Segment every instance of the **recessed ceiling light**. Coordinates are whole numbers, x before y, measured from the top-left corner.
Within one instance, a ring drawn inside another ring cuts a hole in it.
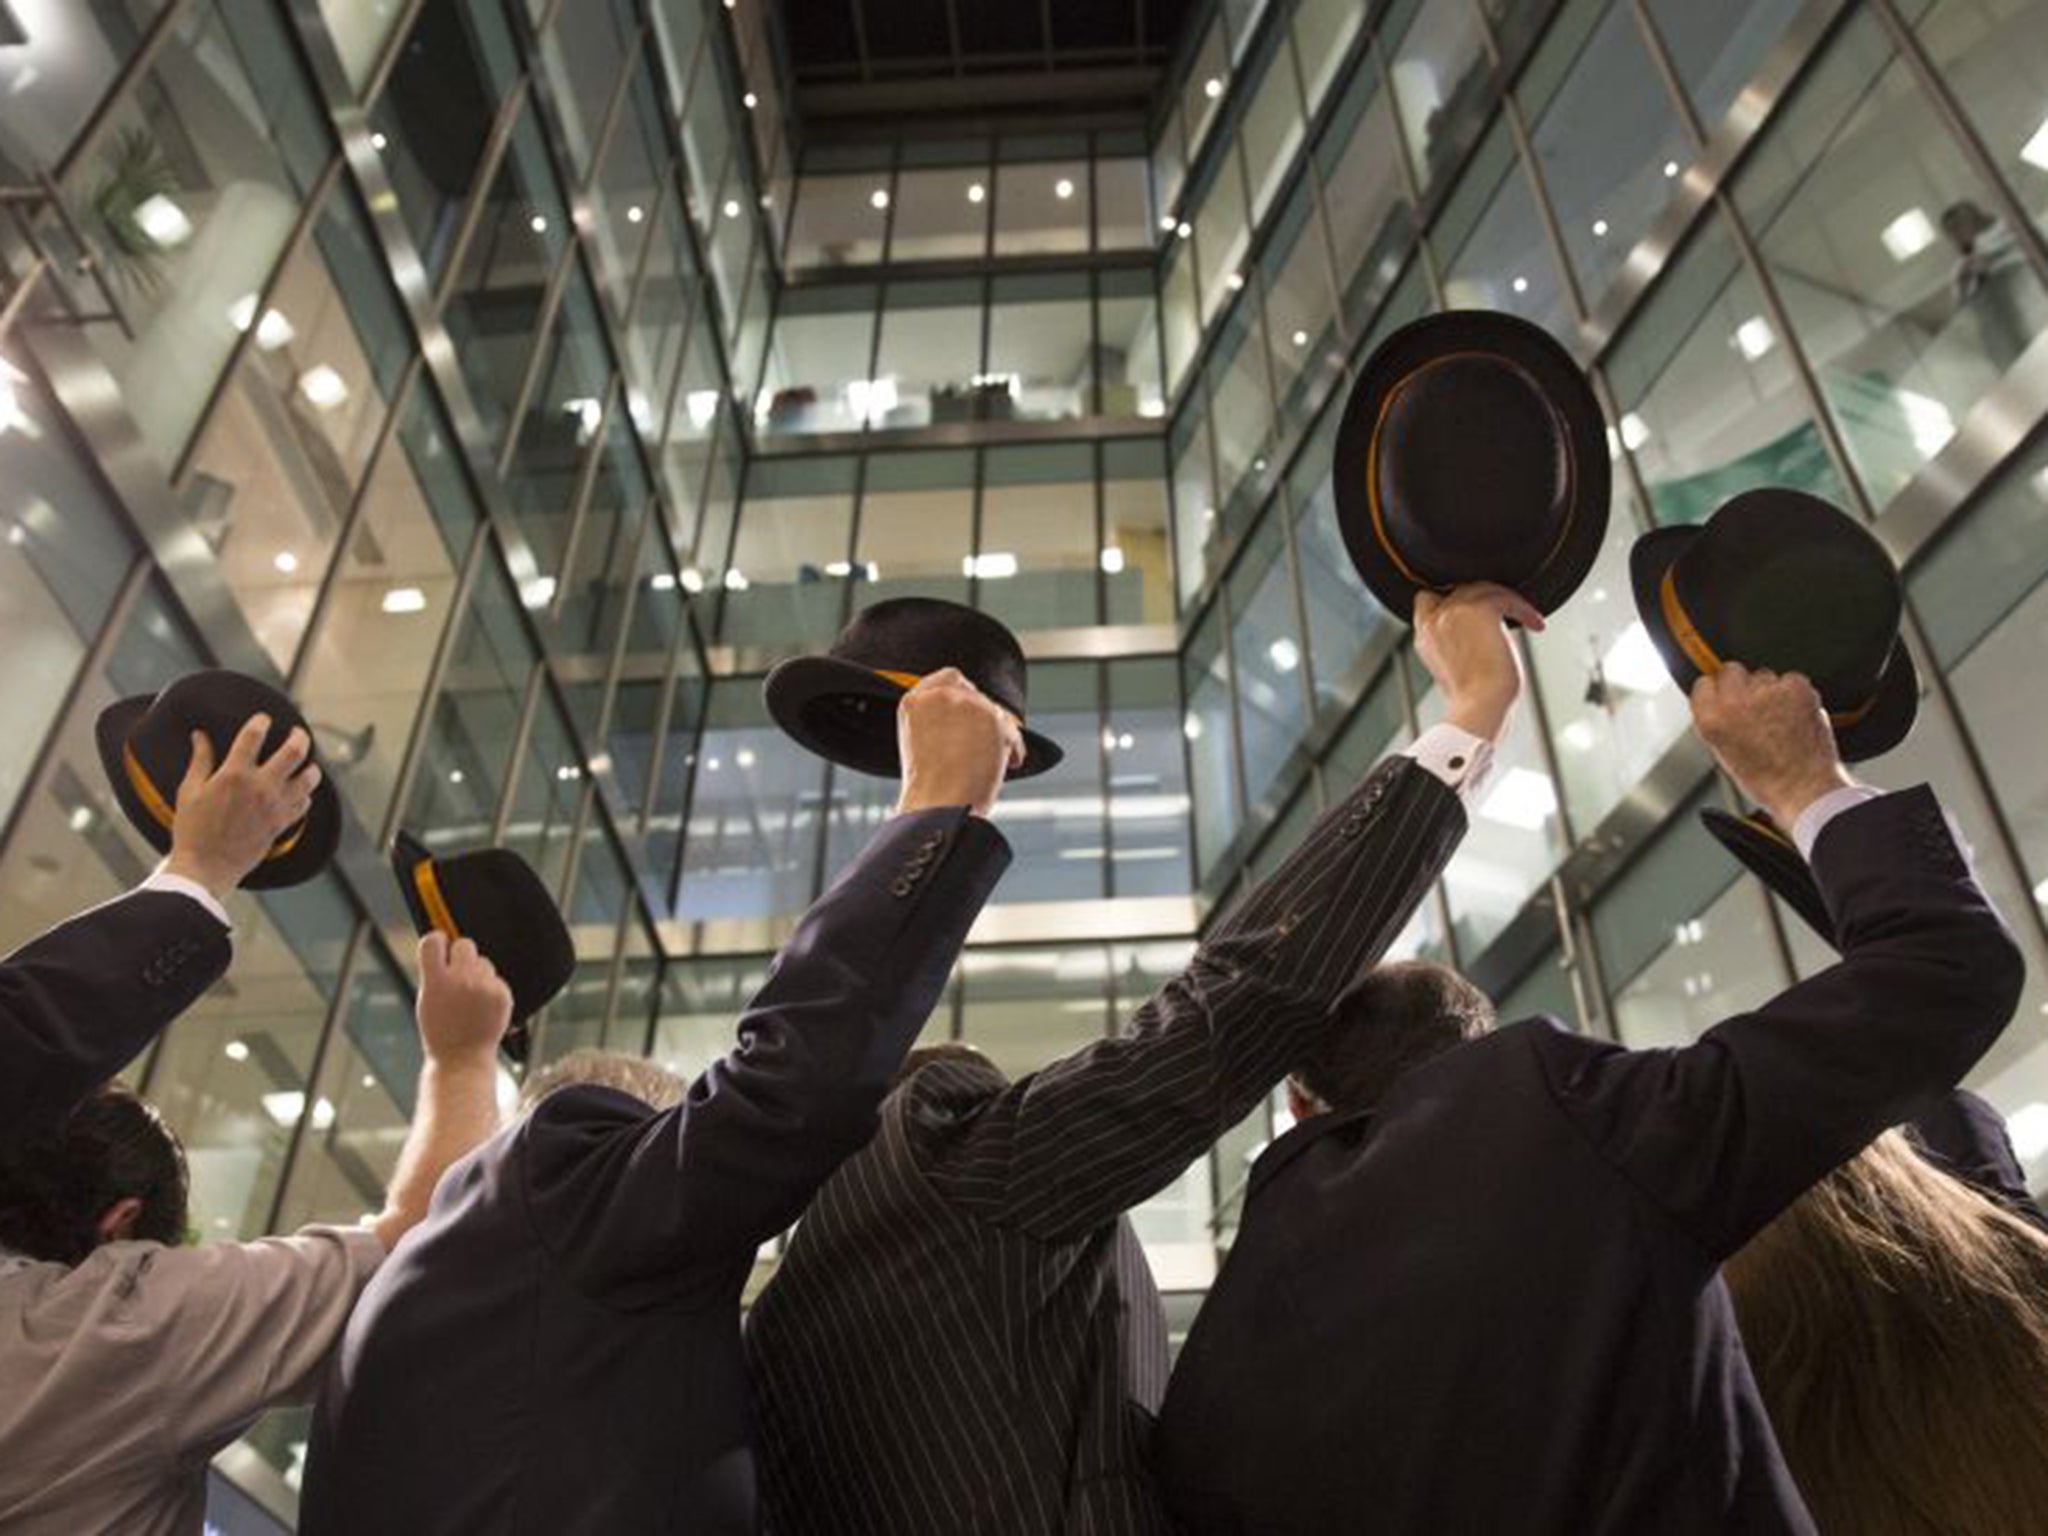
[[[1227,286],[1233,291],[1241,291],[1245,285],[1245,280],[1243,274],[1238,272],[1232,272],[1226,279]]]
[[[137,226],[159,247],[171,248],[186,242],[193,233],[193,225],[183,209],[168,196],[160,193],[148,197],[133,208],[132,216]]]
[[[1881,242],[1895,261],[1903,264],[1932,246],[1937,238],[1937,231],[1923,208],[1915,206],[1900,214],[1886,225],[1880,235]]]
[[[238,1038],[227,1041],[223,1047],[223,1051],[227,1058],[233,1061],[240,1062],[246,1061],[251,1053],[245,1041]]]
[[[1174,232],[1178,222],[1172,214],[1161,215],[1159,223],[1162,231],[1167,232]]]
[[[645,216],[643,208],[638,203],[627,207],[626,216],[628,222],[636,225],[642,222]]]
[[[1176,232],[1179,238],[1184,239],[1190,238],[1193,232],[1192,225],[1184,220],[1177,225]]]
[[[293,551],[283,550],[275,554],[272,562],[275,570],[282,574],[291,574],[296,572],[299,567],[299,559]]]
[[[1291,340],[1296,347],[1305,347],[1309,341],[1309,334],[1304,330],[1298,329],[1292,333]]]
[[[1592,233],[1597,238],[1603,238],[1609,233],[1610,225],[1605,219],[1597,219],[1592,226]]]
[[[1738,326],[1733,337],[1734,343],[1748,361],[1756,361],[1771,351],[1775,343],[1775,334],[1769,323],[1762,316],[1751,316]]]
[[[544,234],[548,228],[548,220],[543,214],[535,213],[529,218],[529,227],[534,234]]]
[[[735,199],[729,199],[724,203],[722,211],[729,220],[740,216],[741,204]]]
[[[1674,160],[1666,162],[1663,167],[1663,173],[1666,179],[1672,179],[1677,177],[1680,171],[1679,163]]]
[[[2044,119],[2019,151],[2021,159],[2038,169],[2048,172],[2048,119]]]
[[[982,182],[974,182],[967,187],[966,194],[969,203],[980,204],[986,199],[986,188]]]
[[[1655,693],[1671,681],[1661,655],[1643,624],[1633,620],[1620,634],[1601,659],[1601,675],[1612,685],[1640,693]]]
[[[1062,178],[1055,183],[1055,195],[1062,200],[1069,199],[1074,195],[1075,185],[1071,179]]]
[[[1523,276],[1516,276],[1511,283],[1512,291],[1519,295],[1527,292],[1529,285],[1528,279]]]
[[[381,610],[388,614],[409,614],[424,611],[427,606],[426,596],[421,588],[410,586],[401,586],[388,589],[381,600]]]
[[[1204,82],[1204,92],[1206,97],[1212,100],[1219,98],[1223,91],[1224,85],[1221,77],[1211,77]]]
[[[371,133],[370,141],[374,149],[382,151],[388,147],[388,137],[380,131]]]
[[[1019,569],[1019,562],[1015,553],[998,551],[965,557],[963,561],[963,575],[989,580],[1014,578]]]
[[[870,194],[869,201],[871,207],[878,211],[888,209],[890,198],[887,189],[877,188]]]
[[[319,364],[303,373],[299,380],[300,391],[309,403],[319,410],[333,409],[346,402],[349,397],[347,384],[340,374],[329,365]]]
[[[752,91],[747,91],[742,98],[745,109],[752,110],[758,106],[758,95]]]
[[[1105,574],[1119,574],[1125,569],[1126,561],[1125,553],[1119,546],[1106,546],[1101,549],[1099,558],[1100,568]]]

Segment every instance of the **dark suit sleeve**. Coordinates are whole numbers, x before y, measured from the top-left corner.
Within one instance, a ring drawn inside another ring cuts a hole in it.
[[[1977,1062],[2011,1017],[2024,979],[2021,954],[1959,854],[1934,795],[1922,788],[1879,798],[1839,815],[1822,833],[1813,861],[1839,936],[1842,960],[1754,1012],[1720,1023],[1689,1047],[1661,1051],[1581,1050],[1555,1056],[1552,1090],[1612,1164],[1694,1238],[1712,1262],[1724,1260],[1805,1190],[1888,1128],[1924,1112]]]
[[[56,927],[0,962],[0,1147],[53,1127],[81,1100],[140,1054],[161,1031],[224,973],[232,951],[227,929],[199,903],[181,894],[146,889],[96,907]]]
[[[1165,1187],[1284,1076],[1345,987],[1377,963],[1437,877],[1465,831],[1465,812],[1452,791],[1409,758],[1383,763],[1352,796],[1321,818],[1298,849],[1207,936],[1186,970],[1140,1008],[1124,1034],[1095,1043],[1017,1082],[967,1117],[912,1117],[920,1165],[943,1195],[982,1218],[1054,1242],[1112,1219]]]
[[[2048,1230],[2048,1217],[2030,1191],[2023,1170],[2007,1134],[2004,1119],[1994,1107],[1975,1094],[1959,1089],[1938,1101],[1906,1127],[1913,1141],[1935,1164],[2044,1230]]]
[[[570,1126],[553,1135],[541,1105],[524,1156],[529,1210],[543,1242],[581,1287],[626,1305],[659,1303],[690,1286],[749,1263],[758,1244],[790,1225],[834,1168],[872,1136],[881,1099],[940,996],[968,931],[1010,860],[1009,846],[989,822],[958,808],[900,816],[888,823],[805,915],[738,1023],[738,1046],[694,1082],[682,1104],[594,1143]]]

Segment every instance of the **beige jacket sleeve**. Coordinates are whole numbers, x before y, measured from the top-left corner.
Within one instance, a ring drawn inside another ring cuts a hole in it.
[[[134,1325],[150,1331],[167,1402],[175,1402],[177,1411],[165,1414],[162,1429],[173,1455],[210,1454],[230,1441],[266,1408],[310,1400],[362,1288],[384,1257],[383,1245],[367,1228],[310,1227],[292,1236],[164,1250],[154,1256],[148,1283],[136,1289]]]

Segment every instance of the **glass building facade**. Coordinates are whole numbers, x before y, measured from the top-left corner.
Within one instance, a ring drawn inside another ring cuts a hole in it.
[[[1067,745],[1066,762],[1008,796],[998,817],[1018,855],[927,1035],[970,1039],[1018,1071],[1104,1033],[1184,960],[1207,918],[1293,846],[1318,811],[1440,709],[1405,637],[1352,576],[1335,528],[1329,450],[1347,382],[1380,336],[1432,309],[1500,307],[1547,325],[1589,366],[1609,416],[1616,489],[1609,542],[1585,587],[1529,652],[1532,686],[1460,856],[1397,948],[1457,963],[1518,1015],[1540,1010],[1635,1045],[1677,1041],[1825,962],[1815,943],[1703,836],[1692,811],[1730,803],[1628,602],[1629,542],[1764,482],[1807,487],[1865,517],[1908,572],[1907,633],[1926,687],[1918,730],[1867,777],[1940,785],[2033,965],[2024,1011],[1978,1073],[2037,1182],[2048,1182],[2048,762],[2032,659],[2048,634],[2048,7],[2017,0],[1222,0],[1192,5],[1142,110],[1027,123],[963,107],[883,132],[804,120],[783,7],[757,0],[11,0],[0,11],[0,698],[0,946],[132,885],[152,861],[101,783],[89,735],[99,708],[202,664],[230,665],[290,686],[316,724],[348,814],[340,859],[319,882],[237,901],[234,970],[133,1072],[189,1143],[199,1237],[243,1237],[376,1208],[413,1100],[409,927],[382,855],[400,826],[443,848],[505,842],[561,894],[583,963],[537,1030],[541,1057],[597,1043],[700,1069],[806,903],[887,812],[893,789],[803,756],[766,719],[760,676],[880,597],[927,593],[981,606],[1018,631],[1032,659],[1032,722]],[[1136,1215],[1160,1279],[1184,1308],[1206,1285],[1276,1105]],[[290,1516],[303,1426],[279,1414],[221,1459],[243,1521]]]

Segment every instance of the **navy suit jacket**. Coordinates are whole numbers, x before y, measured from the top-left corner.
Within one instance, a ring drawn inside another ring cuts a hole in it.
[[[302,1509],[305,1536],[405,1533],[752,1533],[758,1498],[738,1309],[757,1246],[796,1219],[820,1182],[873,1132],[877,1107],[942,990],[967,931],[1009,860],[1008,846],[988,822],[955,808],[892,819],[805,917],[738,1025],[739,1046],[694,1083],[683,1103],[659,1114],[625,1094],[589,1085],[562,1089],[450,1170],[437,1189],[428,1219],[399,1245],[359,1302],[316,1410]]]
[[[231,952],[228,930],[198,902],[181,894],[146,889],[104,904],[66,921],[0,961],[0,1149],[56,1127],[76,1104],[125,1067],[226,971]]]
[[[1812,1533],[1812,1523],[1783,1464],[1739,1340],[1719,1265],[1802,1192],[1888,1127],[1925,1111],[1971,1067],[2010,1018],[2022,981],[2022,958],[1957,852],[1934,797],[1924,789],[1884,797],[1840,815],[1820,836],[1814,867],[1843,939],[1841,963],[1679,1049],[1630,1051],[1539,1020],[1510,1026],[1406,1073],[1374,1111],[1318,1116],[1277,1141],[1255,1165],[1239,1237],[1184,1349],[1161,1416],[1159,1466],[1173,1512],[1191,1533],[1492,1532],[1568,1536]]]

